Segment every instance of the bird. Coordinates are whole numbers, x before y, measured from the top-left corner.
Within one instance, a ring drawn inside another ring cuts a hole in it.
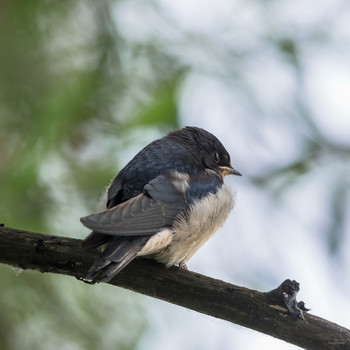
[[[182,269],[187,269],[186,263],[195,253],[223,224],[235,203],[235,196],[224,180],[227,175],[242,175],[239,171],[232,167],[229,153],[215,135],[199,127],[188,126],[169,133],[165,136],[148,144],[116,175],[107,191],[106,209],[81,218],[81,223],[92,231],[81,243],[82,248],[100,247],[100,254],[89,270],[86,279],[95,282],[108,282],[113,278],[135,258],[140,257],[153,259],[169,267],[176,265]]]

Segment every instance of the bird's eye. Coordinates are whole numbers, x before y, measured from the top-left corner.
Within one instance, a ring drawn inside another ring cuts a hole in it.
[[[215,152],[214,155],[214,159],[217,164],[220,160],[220,156],[218,152]]]

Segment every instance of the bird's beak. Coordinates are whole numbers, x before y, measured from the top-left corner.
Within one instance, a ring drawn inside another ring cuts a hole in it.
[[[235,169],[231,166],[219,166],[220,172],[221,170],[221,175],[223,178],[227,175],[233,174],[232,175],[242,176],[242,175],[239,171]]]

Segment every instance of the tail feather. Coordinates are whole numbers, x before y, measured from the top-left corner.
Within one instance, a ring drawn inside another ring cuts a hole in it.
[[[81,243],[81,247],[86,248],[94,248],[104,244],[110,241],[110,235],[98,233],[96,232],[91,232],[90,235],[85,238]]]
[[[98,277],[99,282],[108,282],[116,275],[125,267],[136,257],[137,253],[133,253],[135,254],[129,254],[125,259],[120,262],[117,263],[113,262],[109,262],[109,263],[106,267],[101,270],[100,270],[93,276],[92,277]],[[94,278],[90,279],[94,280]]]
[[[124,268],[136,257],[138,252],[141,250],[148,240],[149,236],[144,237],[138,237],[134,238],[126,237],[115,237],[107,244],[106,248],[90,269],[86,278],[87,279],[100,282],[108,282],[118,273]]]

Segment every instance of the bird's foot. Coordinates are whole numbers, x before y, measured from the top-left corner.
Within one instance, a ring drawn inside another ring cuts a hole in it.
[[[187,266],[185,261],[183,261],[179,263],[179,268],[184,270],[188,270]]]

